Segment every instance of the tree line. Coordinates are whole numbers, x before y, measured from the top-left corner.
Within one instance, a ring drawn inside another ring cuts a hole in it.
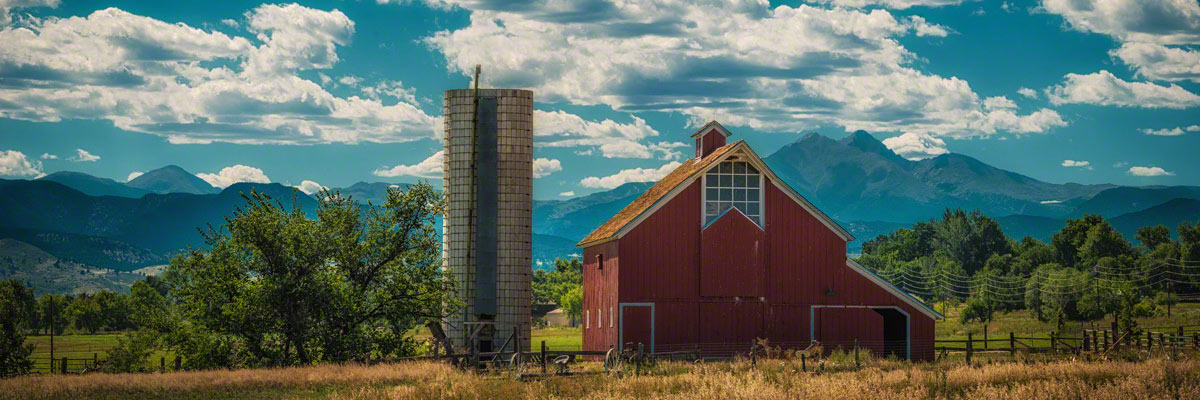
[[[583,265],[581,260],[577,258],[555,258],[553,271],[538,270],[534,271],[531,285],[533,293],[532,299],[534,304],[546,304],[553,303],[561,307],[573,324],[580,319],[582,312],[582,271]]]
[[[1112,316],[1128,329],[1137,328],[1133,319],[1166,310],[1180,300],[1200,298],[1200,226],[1185,221],[1176,228],[1176,238],[1172,238],[1170,229],[1162,225],[1143,227],[1136,234],[1136,245],[1125,238],[1098,214],[1065,221],[1065,226],[1046,243],[1030,237],[1015,241],[1004,234],[996,221],[977,211],[946,210],[941,218],[915,224],[912,228],[902,228],[864,243],[859,262],[905,290],[945,309],[950,303],[965,302],[961,317],[963,321],[989,321],[995,313],[1024,309],[1043,322],[1090,321]]]
[[[201,248],[192,248],[174,257],[161,279],[150,277],[134,284],[129,295],[105,291],[90,295],[62,296],[44,294],[34,300],[33,290],[13,280],[0,285],[0,376],[24,373],[29,371],[27,333],[62,333],[69,327],[91,334],[103,330],[128,332],[108,354],[106,366],[116,372],[144,370],[152,350],[169,350],[182,357],[184,369],[235,368],[302,365],[324,362],[366,361],[417,354],[422,345],[409,332],[439,321],[461,307],[453,281],[441,269],[441,242],[435,228],[436,217],[443,214],[444,200],[426,181],[404,188],[390,187],[384,203],[362,205],[337,192],[321,191],[315,212],[307,213],[299,207],[295,190],[290,205],[255,191],[243,195],[245,202],[218,227],[208,226],[200,229],[206,244]]]

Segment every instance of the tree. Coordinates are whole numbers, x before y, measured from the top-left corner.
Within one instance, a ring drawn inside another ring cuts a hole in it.
[[[0,282],[0,286],[3,286],[9,295],[8,300],[12,302],[17,312],[16,316],[20,319],[21,326],[25,329],[35,330],[38,315],[36,299],[32,288],[26,286],[16,279],[12,278]]]
[[[554,263],[555,269],[549,272],[541,270],[535,271],[532,280],[533,300],[534,304],[558,303],[563,294],[582,285],[582,262],[577,258],[556,258]]]
[[[95,334],[103,325],[103,315],[99,304],[94,297],[86,294],[81,294],[80,296],[71,301],[67,308],[67,314],[74,323],[76,329],[85,330],[90,334]]]
[[[1009,240],[1003,233],[996,221],[984,215],[978,210],[968,213],[958,208],[957,210],[946,210],[941,221],[933,222],[934,242],[937,249],[946,251],[949,256],[960,263],[967,272],[972,274],[982,268],[988,258],[995,254],[1003,255],[1012,253],[1012,246]]]
[[[1101,223],[1106,223],[1100,215],[1092,214],[1085,214],[1081,219],[1069,219],[1063,229],[1053,235],[1051,243],[1059,257],[1058,261],[1061,265],[1071,267],[1075,266],[1078,260],[1077,254],[1087,237],[1088,232],[1092,227]]]
[[[164,292],[160,291],[156,284],[163,281],[149,275],[145,280],[136,282],[132,285],[129,297],[129,305],[132,312],[130,317],[132,321],[139,329],[163,332],[171,330],[169,319],[170,314],[169,305]],[[164,283],[163,289],[167,288]]]
[[[1133,253],[1131,244],[1105,220],[1090,227],[1083,242],[1078,248],[1077,261],[1083,265],[1076,265],[1082,268],[1091,268],[1100,259],[1106,257],[1114,257],[1131,256]]]
[[[53,333],[61,336],[68,324],[68,319],[67,308],[70,303],[70,299],[65,296],[58,296],[46,293],[38,298],[38,308],[40,316],[39,320],[41,323],[38,328],[45,334]]]
[[[1172,242],[1169,229],[1163,225],[1157,225],[1139,228],[1136,235],[1136,239],[1140,242],[1142,247],[1147,251],[1151,251],[1155,249],[1160,245]]]
[[[244,196],[246,204],[234,212],[220,229],[204,229],[206,248],[192,250],[172,260],[166,276],[186,324],[167,338],[167,342],[193,361],[190,367],[312,364],[316,361],[364,361],[370,358],[407,355],[415,352],[415,342],[405,334],[415,327],[438,322],[461,303],[453,296],[454,282],[441,274],[440,239],[435,229],[435,217],[441,213],[444,201],[426,181],[403,189],[389,188],[384,204],[362,206],[337,192],[321,191],[313,220],[297,204],[294,190],[291,208],[257,191]]]
[[[26,313],[22,299],[27,296],[22,285],[6,283],[0,286],[0,378],[9,377],[28,373],[32,369],[33,363],[29,358],[34,346],[25,343],[26,318],[22,315]]]
[[[573,325],[581,316],[582,312],[582,287],[576,287],[563,294],[559,301],[559,305],[567,313]]]

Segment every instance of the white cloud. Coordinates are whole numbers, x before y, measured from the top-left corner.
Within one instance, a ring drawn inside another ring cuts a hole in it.
[[[227,19],[221,19],[221,23],[230,27],[237,28],[241,25],[235,20],[226,18]]]
[[[78,162],[94,162],[100,160],[101,157],[90,153],[88,151],[81,149],[76,149],[76,155],[68,159],[71,161]]]
[[[1146,135],[1165,136],[1180,136],[1188,132],[1200,132],[1200,125],[1192,125],[1185,127],[1166,128],[1160,129],[1141,129],[1140,131]]]
[[[532,173],[533,178],[539,178],[544,177],[554,172],[562,171],[562,167],[560,161],[556,159],[538,158],[533,160]]]
[[[581,186],[589,188],[597,188],[610,189],[615,188],[623,184],[633,182],[651,182],[660,180],[676,168],[682,164],[677,161],[672,161],[658,168],[642,168],[622,169],[617,173],[612,175],[601,177],[586,177],[580,181]]]
[[[471,10],[470,26],[436,33],[425,42],[443,55],[452,70],[470,76],[476,63],[489,66],[482,79],[489,86],[531,87],[544,102],[566,102],[581,105],[605,105],[627,112],[659,111],[683,113],[693,127],[715,119],[728,126],[745,126],[764,131],[798,131],[835,123],[852,130],[913,132],[955,137],[988,136],[1000,130],[1019,129],[1018,133],[1043,132],[1066,123],[1049,109],[1026,115],[1009,109],[993,116],[966,81],[922,73],[908,66],[920,58],[899,44],[904,35],[942,35],[950,32],[917,18],[896,17],[888,11],[813,7],[808,5],[771,7],[766,1],[716,2],[693,4],[632,1],[587,9],[575,2],[552,2],[534,8],[502,7],[493,2],[446,2]],[[643,158],[655,151],[626,143],[606,148],[606,156],[631,155]],[[587,14],[587,19],[568,17]]]
[[[42,171],[42,166],[39,161],[28,159],[24,153],[14,150],[0,150],[0,176],[33,177],[39,177],[45,175]]]
[[[336,97],[315,82],[298,77],[300,71],[331,68],[338,60],[337,47],[349,44],[355,24],[339,11],[325,11],[294,5],[263,5],[245,13],[247,38],[136,15],[114,8],[102,9],[83,17],[31,18],[1,30],[0,77],[8,83],[0,91],[0,102],[16,105],[0,111],[0,117],[32,121],[58,121],[64,119],[106,119],[121,129],[165,136],[173,143],[262,143],[402,142],[434,137],[441,122],[406,100],[383,101],[356,96]]]
[[[949,30],[944,26],[928,23],[923,17],[914,15],[905,19],[906,25],[912,29],[915,34],[919,37],[931,36],[936,37],[945,37],[949,35]]]
[[[0,25],[6,25],[10,23],[12,19],[12,12],[14,9],[23,8],[46,7],[55,8],[59,5],[60,0],[0,0]]]
[[[1038,98],[1038,93],[1034,90],[1029,88],[1021,87],[1017,92],[1021,95],[1028,98],[1034,99]]]
[[[1135,176],[1145,176],[1149,177],[1154,176],[1171,176],[1176,175],[1172,172],[1167,171],[1160,167],[1152,166],[1150,167],[1134,166],[1129,168],[1128,173]]]
[[[1063,16],[1071,28],[1081,31],[1105,34],[1126,42],[1146,42],[1166,44],[1183,44],[1200,42],[1200,3],[1193,0],[1042,0],[1042,8],[1046,11]]]
[[[133,171],[128,174],[126,181],[127,182],[131,181],[144,174],[144,172],[142,171]]]
[[[683,155],[678,149],[688,147],[684,142],[649,142],[649,138],[658,137],[659,133],[642,119],[632,115],[632,123],[619,123],[609,119],[598,122],[585,120],[577,115],[558,110],[554,111],[534,110],[534,127],[537,145],[548,147],[597,147],[605,158],[638,158],[642,159],[657,158],[665,160],[676,159]]]
[[[39,157],[44,160],[56,159],[60,158],[58,156],[53,154],[48,153],[44,153]]]
[[[565,191],[567,192],[563,192],[559,193],[559,196],[564,197],[573,197],[575,196],[575,192],[573,191]]]
[[[352,75],[346,75],[338,79],[338,82],[344,85],[351,86],[356,86],[363,81],[362,78],[357,77]]]
[[[1183,48],[1169,47],[1163,45],[1151,43],[1124,43],[1121,47],[1110,51],[1110,55],[1120,59],[1135,70],[1139,76],[1154,80],[1175,81],[1188,80],[1194,82],[1200,82],[1200,51]]]
[[[323,190],[327,188],[314,181],[307,180],[303,180],[300,185],[294,186],[305,194],[312,195]]]
[[[412,176],[424,178],[440,178],[443,174],[443,169],[444,151],[439,151],[417,164],[411,165],[397,165],[393,167],[376,169],[373,173],[376,176],[385,177]]]
[[[1094,169],[1090,164],[1090,162],[1085,160],[1079,161],[1066,159],[1060,164],[1064,167],[1073,168],[1080,168],[1090,170]]]
[[[899,136],[885,139],[881,142],[891,150],[897,154],[909,160],[918,160],[935,157],[939,155],[948,153],[945,142],[942,140],[924,133],[905,133]]]
[[[1129,165],[1129,162],[1121,161],[1113,164],[1113,167],[1116,168],[1122,168],[1125,166]]]
[[[871,6],[875,6],[901,10],[913,7],[940,7],[945,6],[958,5],[970,0],[817,0],[816,3],[824,3],[844,7],[863,8]]]
[[[241,182],[270,183],[270,179],[265,175],[261,169],[239,164],[230,167],[226,167],[214,174],[208,173],[199,173],[195,175],[204,180],[214,187],[221,188],[225,188],[233,184]]]
[[[1146,82],[1128,82],[1116,77],[1108,71],[1103,70],[1089,75],[1066,74],[1063,84],[1048,88],[1045,92],[1051,103],[1057,105],[1073,103],[1128,107],[1183,109],[1200,105],[1200,97],[1175,84],[1164,86]]]

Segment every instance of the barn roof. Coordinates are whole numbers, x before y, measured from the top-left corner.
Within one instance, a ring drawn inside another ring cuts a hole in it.
[[[870,281],[874,283],[919,311],[936,320],[943,320],[944,316],[923,302],[915,298],[911,295],[892,284],[890,282],[864,267],[852,259],[847,258],[846,264],[849,268],[862,275]]]
[[[640,216],[652,211],[656,204],[663,203],[678,193],[684,184],[690,182],[714,165],[734,153],[742,154],[774,184],[840,237],[848,242],[855,239],[851,234],[801,196],[772,172],[743,139],[716,149],[704,158],[692,158],[678,167],[623,209],[578,243],[579,248],[620,237],[628,229],[637,224]],[[714,121],[701,128],[701,132],[714,125],[718,128],[725,129]]]
[[[702,159],[698,158],[691,158],[671,172],[632,202],[578,243],[577,246],[582,246],[614,236],[624,227],[663,198],[676,187],[698,173],[704,171],[706,167],[744,141],[739,141],[732,144],[728,144],[717,149]]]

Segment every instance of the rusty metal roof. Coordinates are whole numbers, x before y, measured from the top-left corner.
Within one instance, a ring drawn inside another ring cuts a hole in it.
[[[619,232],[624,227],[650,208],[680,184],[694,176],[707,170],[707,167],[724,156],[727,152],[745,141],[740,141],[718,148],[702,159],[692,158],[679,166],[619,212],[578,243],[577,247],[583,247],[592,243],[611,238]]]

